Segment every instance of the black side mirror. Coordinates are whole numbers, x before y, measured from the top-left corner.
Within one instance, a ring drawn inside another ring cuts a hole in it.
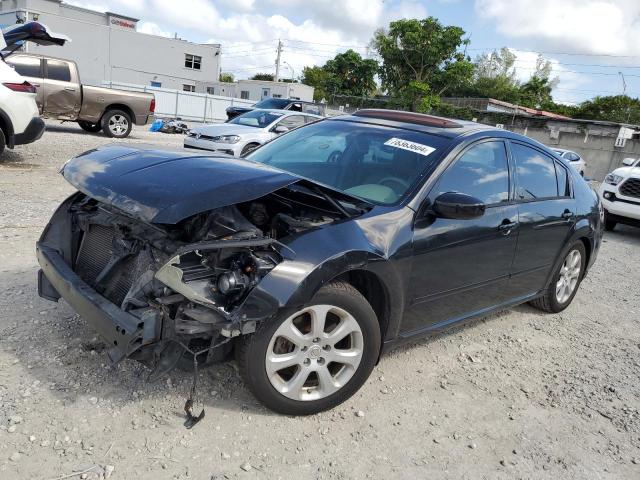
[[[440,218],[465,220],[481,217],[485,213],[486,205],[480,200],[474,197],[461,193],[450,192],[439,195],[435,200],[432,207],[432,211]]]

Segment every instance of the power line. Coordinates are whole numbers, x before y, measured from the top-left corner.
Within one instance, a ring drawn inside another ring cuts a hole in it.
[[[640,55],[628,55],[606,54],[585,53],[567,52],[560,52],[540,51],[523,49],[512,47],[506,47],[513,50],[530,53],[536,53],[544,55],[557,55],[580,56],[605,57],[620,58],[640,58]],[[502,47],[494,47],[472,48],[466,49],[469,51],[494,51],[501,50],[504,46]]]

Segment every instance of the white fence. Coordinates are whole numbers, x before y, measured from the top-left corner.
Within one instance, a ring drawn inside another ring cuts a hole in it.
[[[220,96],[162,88],[115,82],[103,82],[103,87],[133,91],[149,92],[154,94],[156,100],[155,117],[175,118],[179,117],[184,120],[202,122],[213,122],[226,120],[226,108],[235,105],[251,105],[256,102],[236,98]]]

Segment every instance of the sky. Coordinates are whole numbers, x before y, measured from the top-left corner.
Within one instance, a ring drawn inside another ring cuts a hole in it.
[[[553,63],[553,73],[559,80],[553,92],[554,101],[573,104],[595,96],[623,94],[640,97],[640,0],[176,0],[67,0],[66,3],[101,11],[112,11],[140,19],[138,30],[147,33],[181,38],[198,43],[219,43],[222,47],[222,72],[232,72],[238,78],[246,78],[258,72],[273,73],[278,38],[283,42],[281,77],[298,77],[306,65],[321,65],[336,54],[352,48],[365,56],[373,56],[367,47],[375,30],[398,18],[423,18],[433,15],[444,24],[462,26],[471,42],[467,51],[472,58],[505,46],[517,53],[516,70],[518,78],[525,82],[531,75],[539,52]]]

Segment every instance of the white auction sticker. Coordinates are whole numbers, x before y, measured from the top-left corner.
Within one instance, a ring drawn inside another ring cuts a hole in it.
[[[385,145],[406,150],[411,151],[417,153],[421,155],[427,156],[432,153],[436,149],[427,145],[421,144],[398,138],[394,137],[385,142]]]
[[[400,148],[426,156],[435,151],[435,148],[419,143],[412,142],[398,138],[393,137],[383,143],[392,147]]]

